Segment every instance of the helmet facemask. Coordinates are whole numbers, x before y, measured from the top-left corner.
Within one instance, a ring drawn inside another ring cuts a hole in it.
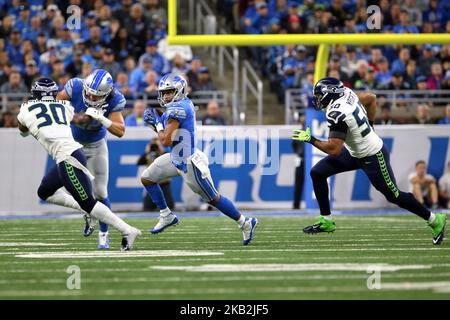
[[[112,87],[111,90],[107,93],[103,94],[99,94],[99,92],[90,88],[85,84],[83,84],[83,88],[82,93],[83,99],[86,104],[91,107],[100,108],[106,101],[108,97],[112,90]]]

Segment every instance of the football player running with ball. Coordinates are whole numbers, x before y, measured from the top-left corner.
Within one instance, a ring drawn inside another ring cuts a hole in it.
[[[340,80],[328,77],[317,82],[313,90],[315,107],[320,110],[326,110],[326,116],[330,130],[328,141],[322,141],[311,136],[310,129],[302,130],[295,130],[292,139],[307,142],[329,155],[317,163],[311,170],[310,175],[312,179],[314,191],[320,210],[320,218],[318,222],[302,230],[306,233],[333,232],[336,228],[335,222],[332,220],[328,195],[328,189],[327,178],[342,172],[361,169],[365,172],[373,186],[385,196],[388,201],[419,216],[428,222],[433,234],[433,244],[439,244],[443,241],[446,222],[446,215],[442,213],[433,213],[418,202],[412,194],[400,191],[397,187],[395,178],[390,164],[388,151],[382,140],[375,132],[373,128],[373,123],[376,113],[376,95],[369,93],[356,94],[350,89],[345,87]]]
[[[108,152],[107,144],[105,138],[107,131],[118,137],[122,137],[125,132],[125,126],[122,111],[125,107],[126,101],[124,97],[114,86],[113,80],[111,76],[106,70],[100,69],[96,69],[84,79],[76,78],[70,79],[66,84],[63,90],[58,93],[57,99],[70,101],[74,107],[76,113],[71,125],[73,135],[75,140],[83,145],[83,150],[87,159],[87,166],[93,174],[95,178],[93,182],[93,191],[96,198],[108,207],[111,208],[107,187],[109,171]],[[100,228],[98,236],[98,249],[109,249],[109,240],[108,225],[100,221]],[[86,220],[86,225],[83,231],[83,236],[89,236],[94,230],[94,226],[90,225],[88,220]]]
[[[142,173],[141,180],[153,201],[160,210],[160,220],[150,232],[154,234],[161,232],[166,228],[178,224],[178,219],[167,206],[164,196],[158,182],[180,174],[190,188],[207,202],[232,219],[236,221],[243,233],[243,245],[248,245],[252,239],[258,222],[256,218],[247,218],[239,212],[232,202],[221,194],[215,189],[208,165],[208,157],[196,147],[196,120],[194,106],[191,100],[187,96],[187,82],[182,76],[175,73],[169,73],[162,77],[158,86],[158,100],[165,113],[161,115],[154,109],[147,109],[144,114],[144,120],[158,135],[163,144],[171,147],[171,152],[160,156]]]
[[[31,100],[22,104],[18,117],[19,128],[21,135],[25,137],[31,134],[47,151],[56,160],[56,165],[45,175],[38,189],[38,194],[41,199],[50,203],[62,205],[87,212],[90,219],[100,220],[112,226],[122,233],[122,251],[127,251],[131,249],[137,237],[142,234],[139,230],[129,225],[117,216],[105,205],[94,198],[90,178],[94,178],[86,167],[86,159],[82,150],[83,146],[74,140],[70,126],[70,122],[74,115],[74,109],[68,101],[55,100],[58,93],[58,86],[54,81],[48,78],[39,78],[33,85],[31,91]],[[66,188],[70,195],[63,191],[62,187]]]

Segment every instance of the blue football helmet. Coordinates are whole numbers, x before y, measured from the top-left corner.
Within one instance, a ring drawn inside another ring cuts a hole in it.
[[[55,81],[49,78],[38,78],[33,84],[31,90],[31,98],[33,99],[40,100],[44,97],[52,97],[54,100],[59,92],[59,88]]]
[[[339,80],[335,78],[329,77],[325,77],[317,82],[314,87],[313,91],[314,99],[314,107],[318,110],[325,109],[331,104],[345,94],[345,87],[343,83]]]
[[[113,79],[109,72],[105,70],[101,69],[96,69],[87,76],[83,81],[83,90],[82,92],[83,100],[88,107],[92,107],[99,108],[105,103],[107,99],[113,91],[114,87]]]
[[[164,75],[159,82],[158,87],[158,101],[162,107],[166,107],[170,104],[174,102],[182,100],[187,97],[187,89],[188,85],[186,80],[180,75],[175,73],[169,73]],[[167,102],[164,95],[172,93],[173,92],[172,98]]]

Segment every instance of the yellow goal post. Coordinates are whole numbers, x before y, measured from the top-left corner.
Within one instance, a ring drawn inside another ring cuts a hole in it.
[[[316,81],[326,75],[327,62],[329,53],[329,46],[338,44],[347,45],[390,45],[401,44],[405,45],[424,44],[450,44],[450,34],[442,33],[400,34],[394,34],[390,33],[380,34],[368,33],[370,34],[270,34],[252,35],[246,34],[186,35],[177,35],[177,0],[168,0],[168,35],[167,40],[169,45],[214,46],[260,46],[283,45],[293,44],[294,45],[315,45],[319,46],[314,77]]]

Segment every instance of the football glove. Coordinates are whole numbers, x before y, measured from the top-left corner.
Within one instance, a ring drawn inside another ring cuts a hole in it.
[[[156,132],[162,131],[164,129],[162,123],[161,124],[161,119],[157,112],[152,108],[146,110],[145,109],[143,118],[144,122],[148,125]]]
[[[294,130],[294,134],[292,135],[292,139],[295,140],[306,142],[311,142],[312,139],[309,126],[306,130]]]

